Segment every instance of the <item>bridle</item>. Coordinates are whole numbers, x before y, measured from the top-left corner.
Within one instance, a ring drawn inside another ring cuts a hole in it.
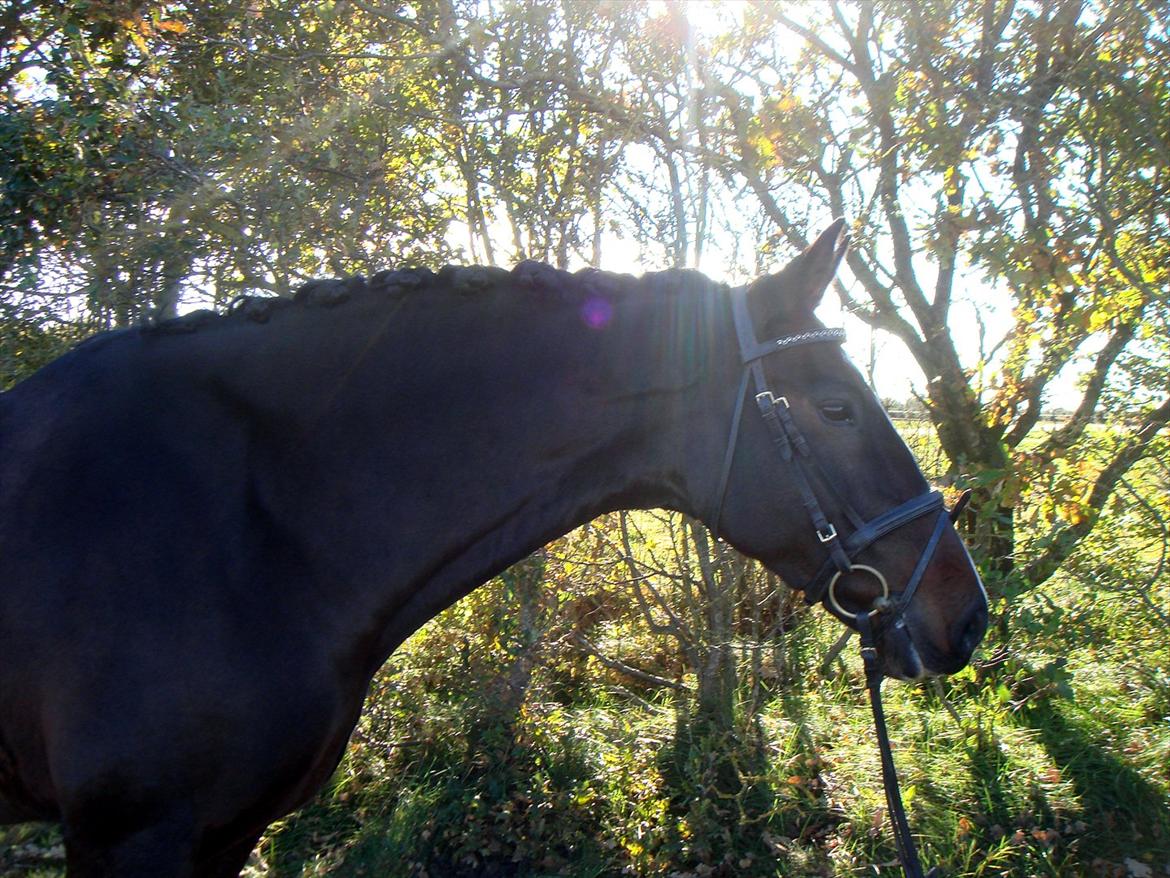
[[[773,393],[767,384],[762,360],[788,349],[818,343],[843,343],[846,333],[839,328],[817,329],[783,336],[763,342],[758,342],[746,302],[746,287],[738,287],[729,291],[743,368],[718,485],[712,526],[717,537],[749,385],[754,384],[754,400],[783,462],[787,466],[820,543],[828,554],[819,571],[801,588],[808,604],[821,603],[842,621],[860,628],[862,614],[849,611],[837,599],[836,586],[844,574],[861,571],[875,578],[883,591],[868,614],[886,613],[899,623],[918,587],[948,523],[956,517],[961,506],[948,513],[942,495],[936,491],[924,492],[868,521],[853,508],[832,477],[821,468],[791,414],[787,398]],[[875,567],[854,563],[852,559],[886,535],[934,512],[936,523],[916,566],[902,591],[892,595],[886,577]],[[850,525],[848,537],[843,537],[826,514],[813,487],[813,478],[827,488]]]
[[[884,613],[887,627],[904,628],[903,617],[949,524],[957,519],[971,492],[964,494],[952,511],[946,509],[942,495],[934,490],[918,495],[868,521],[852,507],[832,477],[821,468],[792,416],[787,398],[771,392],[764,373],[763,360],[784,350],[811,344],[844,342],[845,330],[834,328],[805,331],[759,342],[746,303],[747,286],[730,289],[729,294],[743,368],[710,523],[717,538],[749,385],[753,385],[755,403],[774,443],[800,494],[801,502],[828,556],[817,573],[802,589],[809,604],[823,603],[829,611],[861,634],[861,649],[882,757],[883,779],[900,860],[908,878],[922,878],[923,873],[901,800],[880,698],[880,687],[884,674],[879,662],[872,618]],[[933,513],[936,523],[904,588],[893,594],[884,573],[872,566],[854,563],[853,559],[886,535]],[[882,590],[870,609],[854,613],[842,606],[836,594],[836,585],[845,574],[861,572],[874,578]],[[849,524],[849,535],[844,538],[826,514],[813,487],[814,478],[828,490]],[[933,868],[926,878],[937,874]]]

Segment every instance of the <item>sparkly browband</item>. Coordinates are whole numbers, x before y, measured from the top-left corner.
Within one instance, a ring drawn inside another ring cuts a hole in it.
[[[762,343],[757,342],[751,345],[742,345],[742,363],[747,364],[766,356],[791,347],[795,347],[807,344],[827,342],[842,343],[846,340],[846,330],[839,328],[826,328],[807,331],[785,336]]]

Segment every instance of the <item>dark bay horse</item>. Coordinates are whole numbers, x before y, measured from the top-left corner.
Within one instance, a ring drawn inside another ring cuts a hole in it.
[[[526,262],[510,272],[480,268],[385,272],[371,278],[311,284],[294,301],[249,302],[232,312],[99,335],[0,396],[0,822],[60,821],[70,876],[235,876],[267,824],[305,802],[338,764],[373,674],[397,645],[439,611],[541,545],[606,510],[668,506],[702,519],[730,543],[794,583],[812,583],[831,603],[845,619],[876,601],[879,581],[904,597],[898,612],[877,615],[878,644],[888,674],[910,678],[963,667],[986,627],[986,597],[961,540],[939,516],[923,477],[871,392],[812,313],[846,249],[840,221],[783,271],[733,291],[690,271],[635,277],[588,271],[573,275]],[[749,389],[749,372],[778,395]]]

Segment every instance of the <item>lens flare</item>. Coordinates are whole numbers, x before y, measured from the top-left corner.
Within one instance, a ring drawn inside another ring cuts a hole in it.
[[[585,325],[591,329],[598,330],[604,329],[611,322],[613,315],[613,306],[609,301],[600,297],[594,296],[587,299],[582,305],[580,311],[581,318]]]

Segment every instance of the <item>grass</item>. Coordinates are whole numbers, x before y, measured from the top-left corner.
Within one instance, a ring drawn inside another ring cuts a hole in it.
[[[924,858],[956,876],[1099,875],[1125,868],[1124,863],[1164,864],[1170,861],[1166,790],[1151,780],[1074,703],[1040,704],[1016,712],[999,705],[970,705],[973,714],[960,726],[928,694],[905,692],[893,696],[894,734],[913,825],[922,839]],[[457,786],[419,785],[395,792],[366,790],[367,798],[385,803],[351,831],[333,813],[344,804],[325,796],[311,813],[273,833],[273,848],[292,851],[316,845],[310,869],[295,858],[269,858],[271,874],[408,875],[460,873],[459,863],[437,861],[427,833],[469,833],[481,847],[469,857],[465,841],[448,850],[464,853],[467,874],[668,875],[672,864],[697,875],[703,860],[678,813],[672,813],[661,768],[645,756],[662,746],[660,737],[649,751],[628,740],[614,741],[605,712],[576,715],[575,728],[601,757],[577,777],[576,796],[590,807],[585,827],[574,805],[554,804],[550,815],[559,825],[553,836],[577,838],[539,861],[522,855],[524,837],[548,832],[548,820],[529,815],[508,820],[500,803],[516,799],[515,788],[494,789],[495,802],[483,799],[486,822],[464,808],[486,789],[469,796]],[[828,693],[778,702],[763,716],[771,758],[766,781],[773,799],[759,829],[772,862],[744,854],[719,874],[853,875],[893,860],[871,732],[862,704]],[[625,729],[662,733],[654,718],[626,709]]]
[[[884,812],[878,763],[867,714],[858,692],[830,685],[771,703],[760,720],[769,756],[760,783],[771,798],[751,832],[741,832],[744,847],[717,871],[704,872],[704,841],[688,826],[687,789],[671,787],[662,761],[671,733],[669,718],[638,705],[562,712],[572,731],[559,740],[530,738],[499,755],[498,766],[432,765],[429,771],[405,758],[377,779],[365,780],[353,767],[370,756],[355,749],[331,790],[269,832],[249,873],[254,876],[445,876],[790,875],[897,875],[892,847]],[[890,686],[891,728],[913,827],[921,840],[924,859],[952,876],[1170,875],[1170,804],[1166,784],[1167,729],[1131,725],[1111,712],[1103,716],[1095,693],[1088,704],[1055,695],[1013,706],[989,697],[960,702],[962,721],[956,724],[936,694]],[[45,878],[63,874],[53,833],[8,829],[3,875]]]
[[[332,785],[309,806],[271,828],[248,870],[252,878],[298,876],[533,876],[675,876],[899,876],[885,816],[876,751],[857,661],[850,650],[829,680],[814,676],[768,701],[752,731],[760,758],[751,757],[746,736],[729,747],[739,754],[745,790],[710,805],[688,785],[703,773],[695,758],[681,773],[673,751],[680,718],[669,701],[630,700],[602,687],[592,703],[529,702],[510,730],[475,731],[468,693],[427,675],[411,676],[408,648],[397,682],[383,679],[379,712],[371,709]],[[1095,637],[1065,651],[1060,680],[1047,671],[1052,657],[1034,642],[1007,662],[968,670],[936,689],[886,683],[887,708],[907,805],[927,864],[940,865],[947,876],[1170,876],[1170,735],[1165,680],[1156,673],[1135,675],[1124,636],[1116,650]],[[0,836],[0,875],[53,878],[62,875],[58,837],[51,831],[21,826]],[[818,641],[827,643],[834,629],[816,620]],[[395,747],[386,744],[408,729],[412,744]],[[1165,668],[1160,655],[1145,654],[1142,665]],[[534,681],[536,695],[551,680]],[[1128,633],[1144,644],[1148,633]]]
[[[754,730],[766,757],[740,772],[758,800],[754,805],[730,796],[712,806],[722,814],[700,813],[698,798],[670,759],[677,718],[668,707],[607,697],[592,705],[540,704],[522,718],[510,747],[494,754],[497,766],[478,774],[450,748],[451,761],[424,769],[404,755],[375,784],[343,783],[269,836],[268,875],[380,875],[751,876],[899,876],[885,815],[877,755],[856,661],[850,656],[836,679],[809,679],[798,691],[779,694],[766,705]],[[907,803],[926,863],[941,866],[947,876],[1170,876],[1170,723],[1157,714],[1164,695],[1130,675],[1119,658],[1087,645],[1066,655],[1067,684],[1055,686],[1046,672],[1049,656],[1037,652],[1035,667],[1018,658],[1001,666],[993,686],[985,668],[963,673],[938,690],[887,683],[888,711]],[[467,733],[456,712],[439,713],[428,733],[462,741]],[[697,827],[710,832],[724,820],[722,832],[738,846],[712,861],[710,851],[728,849],[696,835]],[[355,749],[343,774],[356,779],[355,767],[365,756]]]

